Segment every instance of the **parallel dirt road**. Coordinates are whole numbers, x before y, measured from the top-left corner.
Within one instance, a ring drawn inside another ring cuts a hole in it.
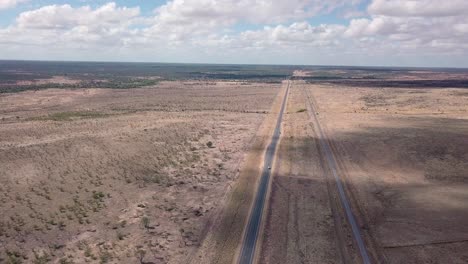
[[[259,261],[261,263],[371,263],[379,259],[373,248],[373,242],[367,236],[362,219],[358,218],[360,214],[350,193],[346,182],[342,175],[343,171],[333,149],[329,144],[326,133],[322,130],[314,100],[307,89],[307,85],[300,81],[294,81],[288,99],[288,105],[283,124],[283,137],[278,152],[274,176],[272,180],[271,193],[265,223]]]
[[[368,249],[373,245],[374,250],[369,250],[382,263],[468,263],[468,228],[466,224],[468,217],[468,94],[466,89],[431,87],[355,87],[343,85],[311,84],[303,84],[317,103],[318,117],[327,133],[330,144],[336,154],[349,190],[360,220]]]
[[[249,188],[236,190],[235,195],[242,196],[243,208],[242,214],[235,213],[231,222],[237,225],[230,247],[216,253],[222,257],[212,263],[292,263],[465,263],[468,259],[465,248],[468,239],[465,221],[468,210],[466,195],[467,184],[466,125],[466,92],[459,89],[362,88],[309,84],[303,81],[292,81],[288,91],[285,113],[281,122],[282,131],[268,190],[257,187],[263,162],[266,145],[264,138],[263,148],[255,148],[259,170],[247,172],[251,178]],[[275,128],[270,119],[268,136],[270,140]],[[236,240],[242,247],[237,249],[237,258],[232,252]],[[241,226],[246,234],[242,243],[238,233]],[[249,216],[250,222],[243,220]]]
[[[322,129],[315,108],[313,98],[299,81],[296,88],[292,80],[288,85],[272,140],[266,151],[262,174],[246,227],[238,261],[239,264],[262,263],[333,263],[337,262],[350,263],[372,263],[366,246],[360,224],[354,215],[351,201],[348,198],[345,184],[339,174],[340,170],[325,133]],[[270,188],[270,176],[273,160],[275,160],[274,177]],[[275,151],[283,126],[279,152]],[[284,124],[282,123],[283,113],[287,104],[287,111]]]

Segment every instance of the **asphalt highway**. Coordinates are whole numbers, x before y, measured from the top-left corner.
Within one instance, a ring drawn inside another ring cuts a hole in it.
[[[259,230],[260,229],[264,206],[271,176],[271,170],[274,159],[277,146],[279,139],[280,139],[281,125],[283,115],[291,82],[289,81],[283,100],[272,139],[265,152],[264,163],[259,185],[253,205],[250,214],[243,241],[239,258],[239,264],[248,264],[253,263],[254,259]]]

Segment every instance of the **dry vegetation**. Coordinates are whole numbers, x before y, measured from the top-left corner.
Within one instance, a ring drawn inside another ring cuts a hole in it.
[[[173,66],[165,78],[147,78],[156,69],[165,69],[170,66],[146,65],[115,67],[112,81],[101,80],[99,74],[88,80],[82,71],[68,77],[41,73],[34,78],[18,73],[13,80],[17,86],[2,89],[0,96],[0,263],[229,263],[235,257],[254,194],[265,149],[270,140],[285,89],[279,82],[290,71],[268,67],[255,74],[234,66],[224,70]],[[334,186],[327,178],[327,167],[317,144],[317,134],[310,118],[313,114],[317,115],[333,149],[371,255],[383,263],[467,263],[468,225],[468,104],[468,75],[460,71],[445,72],[408,70],[303,67],[302,71],[296,71],[289,97],[271,190],[271,197],[265,217],[265,233],[260,239],[259,260],[263,263],[336,263],[342,258],[359,263],[357,252]],[[312,95],[317,112],[312,114],[305,94]],[[110,87],[98,88],[81,88],[93,83]],[[135,71],[134,75],[120,77],[119,72]],[[63,89],[49,89],[51,84],[60,84]],[[141,70],[147,71],[144,77],[138,77]],[[77,68],[71,63],[67,71]],[[57,71],[61,67],[48,65]],[[36,85],[42,89],[29,90]],[[198,80],[187,78],[198,75]],[[223,77],[225,81],[214,80]]]
[[[281,89],[273,103],[269,112],[262,123],[258,128],[250,144],[250,150],[246,156],[245,161],[240,168],[239,175],[229,194],[228,193],[222,211],[213,221],[206,238],[203,242],[198,251],[195,258],[192,259],[190,263],[197,264],[213,264],[217,263],[222,264],[235,262],[242,240],[244,229],[248,220],[250,208],[256,193],[265,156],[265,151],[271,140],[287,87],[287,81],[284,81]]]
[[[209,220],[216,215],[219,206],[236,177],[249,143],[272,104],[280,84],[187,81],[183,82],[162,82],[155,87],[132,89],[51,89],[0,95],[0,211],[0,243],[3,249],[0,253],[1,263],[185,263],[203,239]]]

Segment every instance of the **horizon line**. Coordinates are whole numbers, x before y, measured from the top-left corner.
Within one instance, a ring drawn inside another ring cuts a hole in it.
[[[280,66],[313,67],[337,67],[344,68],[342,67],[353,68],[388,68],[411,69],[451,69],[468,70],[468,67],[461,67],[453,66],[449,67],[445,66],[400,66],[392,65],[394,66],[376,65],[345,65],[323,64],[282,64],[254,63],[229,63],[197,62],[173,62],[141,61],[128,61],[94,60],[53,60],[31,59],[1,59],[0,57],[0,62],[8,61],[9,62],[40,62],[73,63],[114,63],[121,64],[125,63],[144,64],[162,64],[185,65],[215,65],[224,66],[228,65],[245,66]]]

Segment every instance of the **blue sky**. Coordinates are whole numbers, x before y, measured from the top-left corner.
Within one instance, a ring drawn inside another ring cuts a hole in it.
[[[0,59],[83,60],[114,61],[150,61],[173,62],[305,64],[340,65],[426,66],[443,67],[468,67],[468,1],[462,0],[441,1],[429,0],[325,0],[218,0],[96,1],[0,0]]]

